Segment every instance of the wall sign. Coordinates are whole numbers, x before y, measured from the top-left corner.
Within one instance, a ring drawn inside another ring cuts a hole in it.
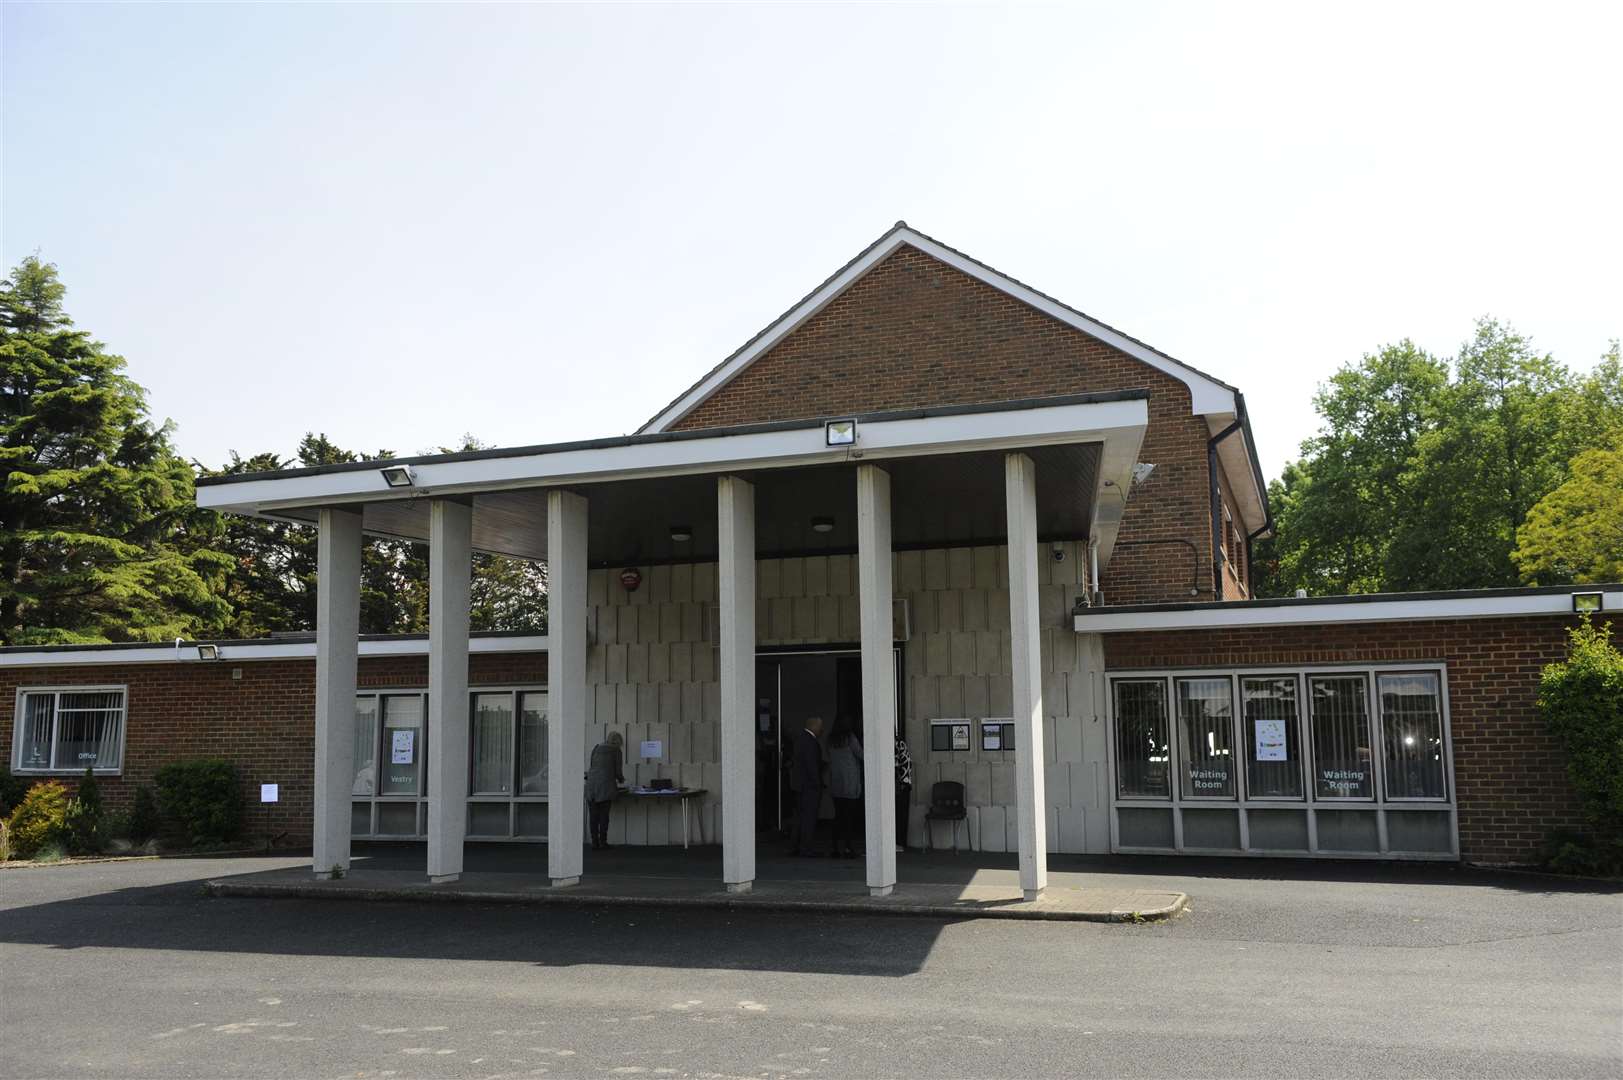
[[[930,750],[935,751],[968,751],[972,749],[971,734],[973,724],[970,719],[930,719]]]
[[[645,740],[640,743],[640,756],[645,759],[663,759],[663,740]]]
[[[275,803],[279,801],[279,785],[274,783],[262,783],[260,786],[260,803]]]

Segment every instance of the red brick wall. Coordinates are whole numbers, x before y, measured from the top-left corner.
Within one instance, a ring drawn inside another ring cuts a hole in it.
[[[1551,829],[1580,827],[1582,819],[1566,774],[1566,756],[1539,717],[1535,704],[1541,667],[1565,656],[1570,617],[1546,616],[1492,619],[1419,621],[1337,626],[1253,628],[1110,634],[1103,639],[1108,670],[1300,664],[1446,662],[1462,858],[1479,863],[1524,864],[1536,861],[1539,846]]]
[[[1188,388],[1181,382],[1043,314],[925,254],[904,245],[672,427],[692,429],[914,407],[983,403],[1077,393],[1148,389],[1150,420],[1140,459],[1158,465],[1148,482],[1133,491],[1103,586],[1108,604],[1189,600],[1191,584],[1213,599],[1206,422],[1192,415]]]
[[[127,806],[136,785],[151,785],[158,767],[173,761],[192,757],[221,757],[234,762],[241,774],[248,806],[247,827],[252,836],[287,832],[289,843],[307,846],[311,832],[314,740],[314,660],[230,661],[214,663],[69,665],[60,667],[0,668],[0,761],[11,763],[18,687],[127,686],[125,757],[121,776],[97,778],[109,806]],[[472,686],[545,683],[546,653],[476,654],[469,659]],[[361,658],[357,682],[363,688],[414,688],[427,686],[427,656]],[[278,783],[280,801],[268,809],[257,802],[260,783]],[[56,777],[72,788],[76,777]]]

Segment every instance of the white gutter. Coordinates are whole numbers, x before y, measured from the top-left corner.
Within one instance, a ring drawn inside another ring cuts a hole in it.
[[[313,659],[317,653],[315,641],[267,641],[219,645],[219,660],[200,660],[195,646],[209,642],[187,642],[178,647],[173,645],[132,646],[127,648],[44,649],[0,654],[0,668],[171,663],[210,665],[223,661],[238,662],[293,659]],[[544,635],[470,637],[469,652],[474,655],[543,652],[548,651],[548,637]],[[428,655],[428,642],[426,638],[362,640],[358,643],[359,657],[409,656]]]
[[[1080,633],[1099,633],[1274,626],[1302,626],[1441,619],[1462,619],[1573,614],[1573,593],[1603,592],[1603,614],[1623,613],[1623,590],[1615,586],[1574,587],[1568,592],[1403,599],[1397,598],[1362,601],[1288,601],[1279,605],[1213,604],[1159,610],[1113,611],[1106,606],[1073,616],[1073,628]]]

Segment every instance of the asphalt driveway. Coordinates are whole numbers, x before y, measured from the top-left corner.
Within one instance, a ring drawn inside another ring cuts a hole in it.
[[[1124,860],[1054,867],[1190,893],[1194,910],[1167,924],[1018,923],[691,911],[626,911],[210,899],[200,893],[203,879],[299,864],[291,858],[141,862],[0,871],[0,1074],[6,1077],[1035,1076],[1623,1076],[1623,891],[1532,877],[1445,868],[1178,860]]]

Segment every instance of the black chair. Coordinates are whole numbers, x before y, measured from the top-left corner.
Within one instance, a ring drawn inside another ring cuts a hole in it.
[[[953,837],[953,851],[958,852],[958,823],[967,823],[967,811],[965,805],[963,784],[952,781],[934,782],[931,791],[931,804],[925,815],[925,851],[932,849],[932,824],[937,821],[947,821],[952,823]],[[973,831],[966,828],[969,838],[970,851],[975,851]]]

